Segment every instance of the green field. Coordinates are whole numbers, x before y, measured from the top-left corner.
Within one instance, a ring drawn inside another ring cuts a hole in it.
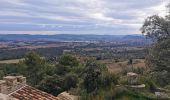
[[[12,59],[10,60],[2,60],[1,59],[0,64],[7,64],[16,63],[20,63],[18,62],[24,59]]]

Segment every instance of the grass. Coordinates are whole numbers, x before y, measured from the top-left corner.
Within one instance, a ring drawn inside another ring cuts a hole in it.
[[[115,87],[108,89],[103,89],[99,90],[97,94],[89,94],[85,93],[82,95],[80,100],[157,100],[155,95],[151,93],[147,92],[143,93],[143,91],[141,92],[136,92],[129,89],[123,86],[119,86],[121,87]]]
[[[10,60],[2,60],[1,59],[0,64],[9,64],[20,63],[18,62],[24,59],[12,59]]]
[[[107,68],[108,68],[109,72],[114,73],[119,73],[122,69],[122,67],[132,67],[132,65],[130,65],[128,64],[128,60],[121,60],[118,62],[113,61],[115,60],[100,60],[101,63],[106,64]],[[134,68],[141,67],[145,67],[145,64],[144,59],[136,59],[132,60],[134,61],[133,65]]]

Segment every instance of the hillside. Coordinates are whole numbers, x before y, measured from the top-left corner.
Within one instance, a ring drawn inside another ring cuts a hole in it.
[[[38,40],[55,41],[61,42],[76,41],[119,41],[117,42],[126,41],[135,41],[144,42],[148,42],[146,38],[144,36],[140,35],[80,35],[66,34],[50,35],[36,35],[20,34],[0,34],[0,41],[13,40],[11,41],[26,40]]]

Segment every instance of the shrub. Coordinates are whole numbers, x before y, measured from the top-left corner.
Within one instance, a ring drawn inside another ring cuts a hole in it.
[[[124,76],[120,78],[118,83],[122,85],[127,85],[128,84],[127,79],[127,78],[128,77]]]
[[[102,73],[101,82],[101,87],[107,88],[105,87],[109,86],[108,87],[112,85],[113,84],[117,84],[118,82],[118,76],[115,75],[108,72],[107,72],[103,74]]]
[[[140,76],[139,79],[140,83],[145,84],[147,89],[148,89],[152,92],[153,92],[157,89],[157,85],[154,83],[153,79],[149,76]]]
[[[56,96],[60,93],[66,90],[64,90],[64,84],[63,86],[64,82],[64,79],[62,77],[55,75],[51,76],[46,76],[40,83],[38,87],[40,88],[38,89],[40,89],[47,92],[52,94]]]
[[[170,84],[164,87],[167,89],[170,90]]]
[[[72,70],[71,69],[69,66],[66,66],[59,64],[57,65],[56,66],[56,70],[55,71],[57,75],[64,75]]]
[[[75,67],[79,65],[79,62],[76,57],[75,57],[71,55],[65,54],[66,55],[62,55],[59,59],[59,64],[66,66],[68,66]]]
[[[64,80],[64,84],[65,90],[69,90],[71,88],[75,88],[76,87],[78,82],[78,78],[77,75],[73,74],[67,74]]]

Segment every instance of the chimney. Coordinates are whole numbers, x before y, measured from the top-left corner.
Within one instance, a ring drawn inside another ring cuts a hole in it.
[[[23,86],[27,85],[26,84],[26,77],[20,76],[16,76],[17,80],[17,82]]]
[[[2,80],[0,80],[0,93],[6,94],[7,92],[7,90],[6,81]]]
[[[7,76],[2,79],[5,80],[7,85],[9,86],[13,86],[17,84],[17,78],[14,76]]]
[[[0,93],[7,94],[11,93],[21,88],[26,85],[26,77],[20,76],[7,76],[2,79],[4,80],[0,80]]]

